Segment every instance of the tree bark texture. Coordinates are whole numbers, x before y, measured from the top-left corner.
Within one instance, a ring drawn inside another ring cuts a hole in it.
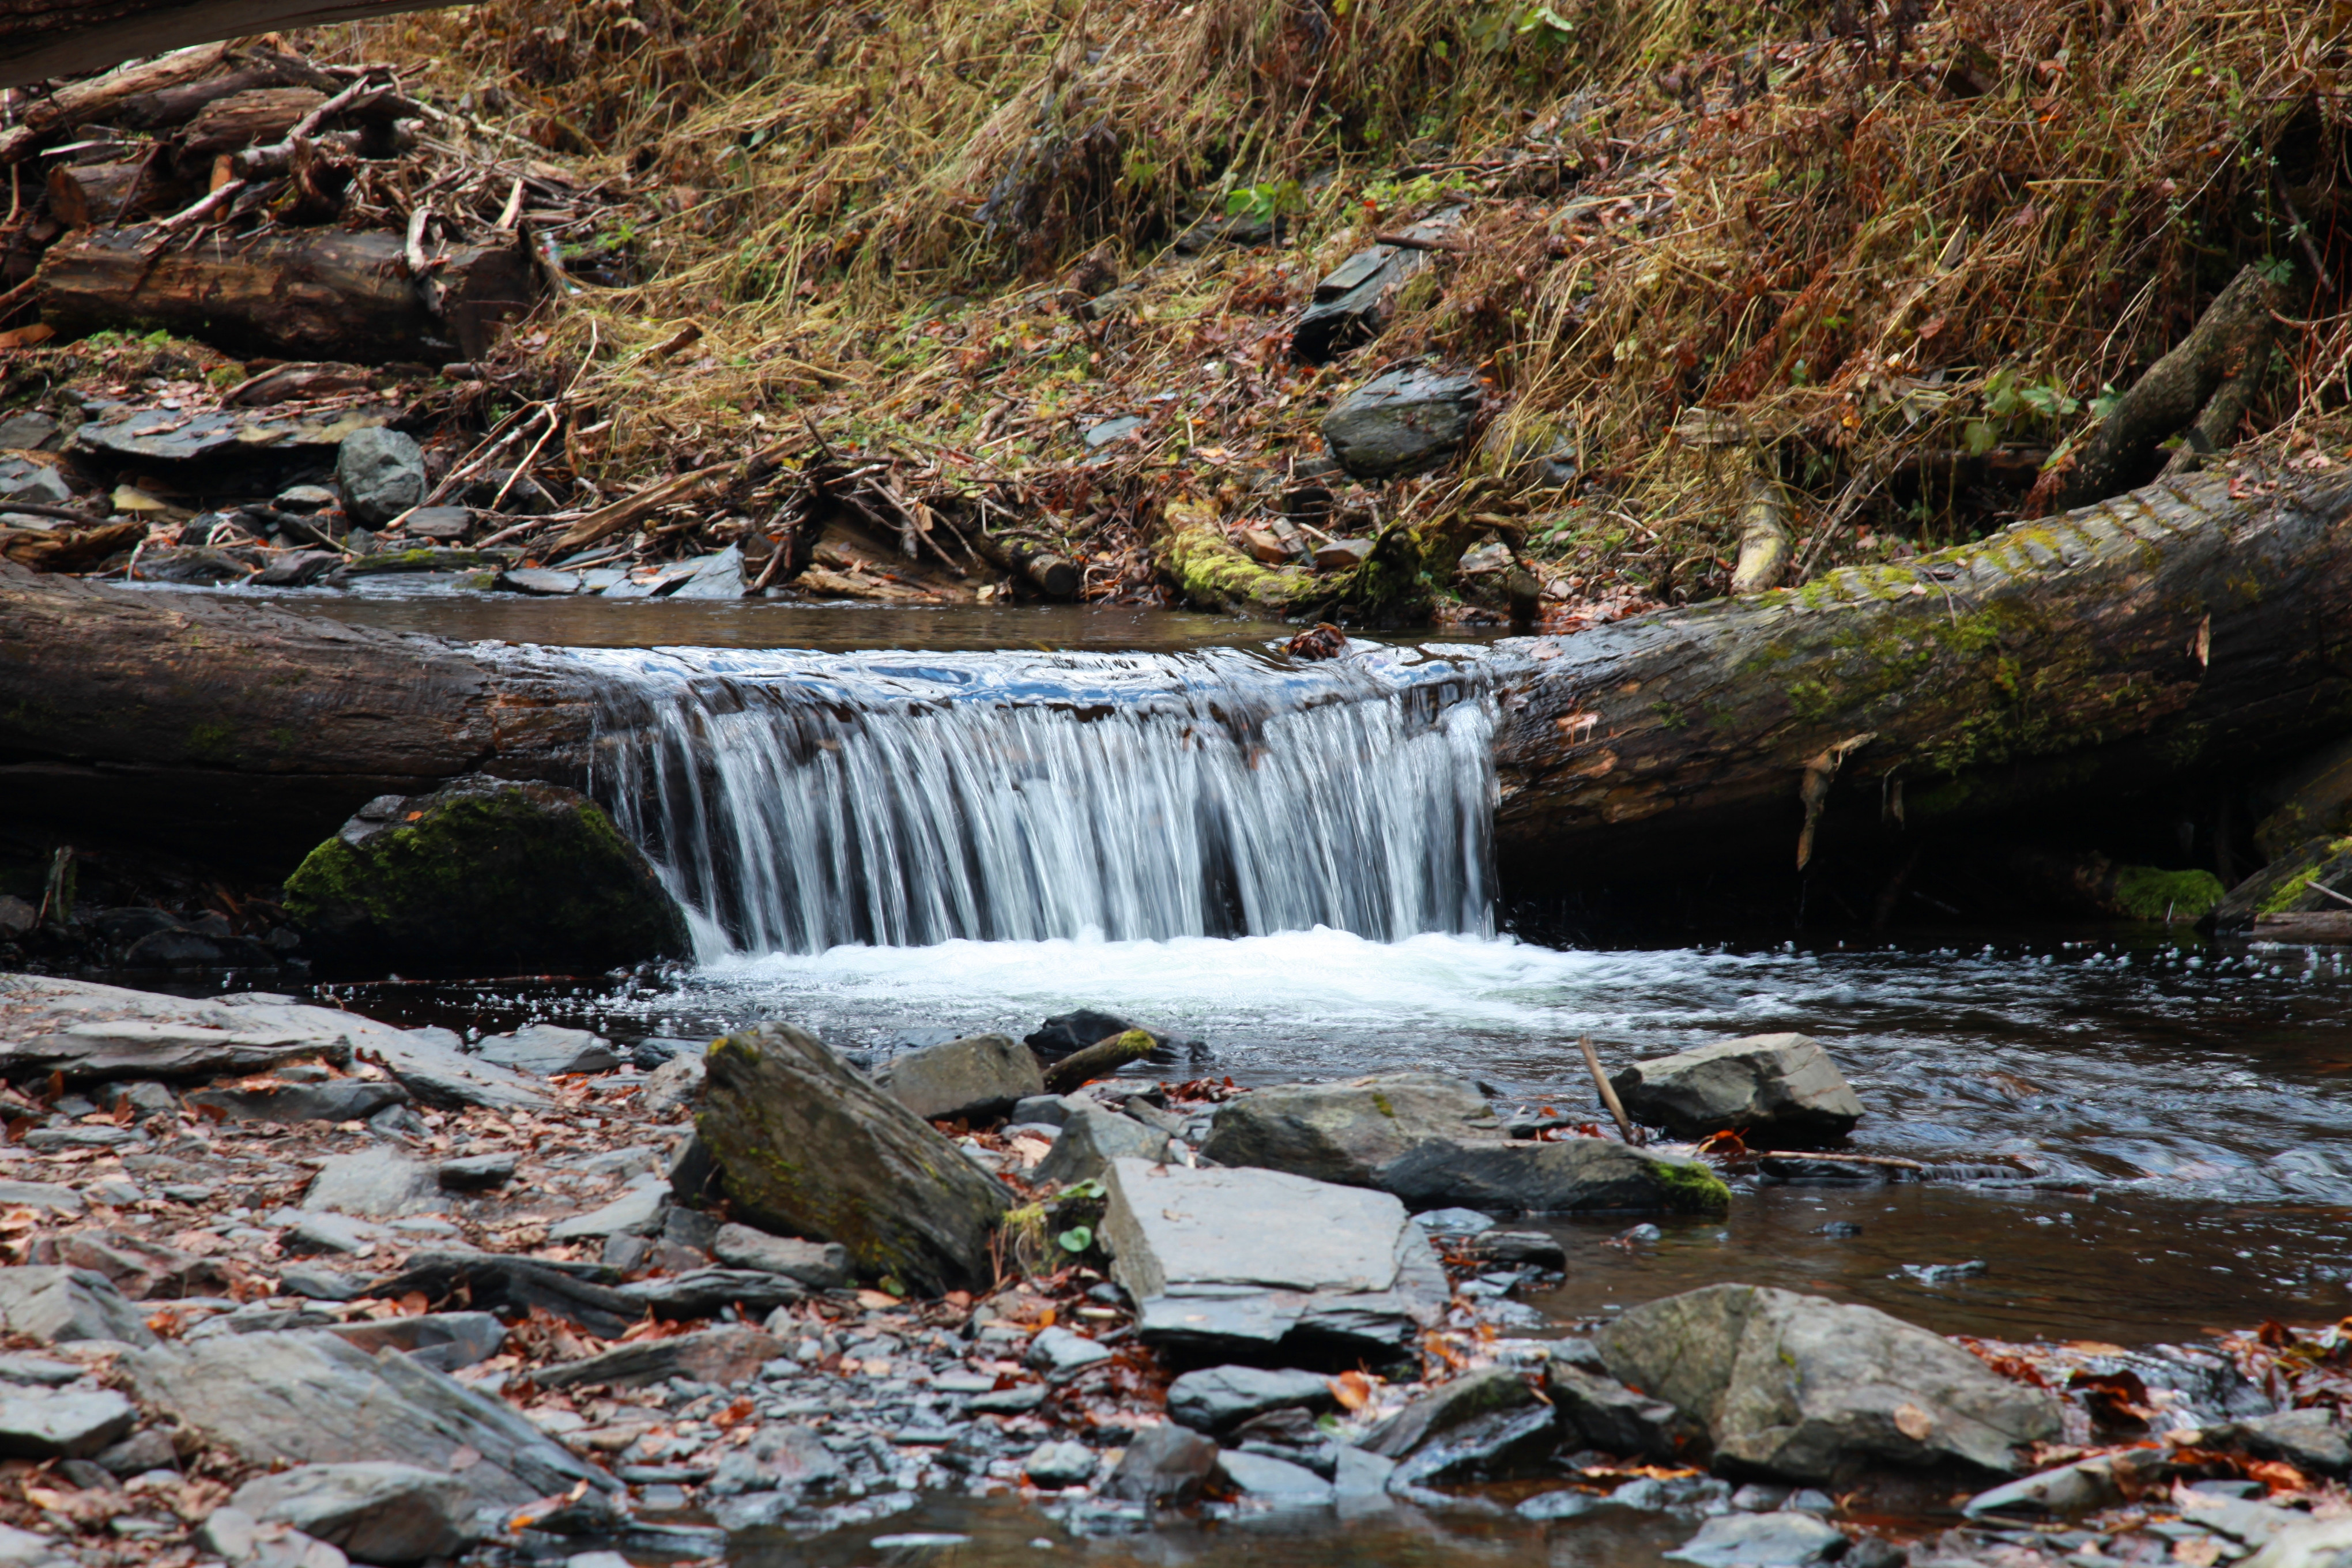
[[[0,88],[20,87],[67,75],[103,69],[123,61],[167,51],[193,52],[192,45],[210,48],[216,61],[222,51],[218,40],[255,37],[276,30],[330,26],[372,16],[438,7],[451,0],[0,0]],[[11,161],[17,153],[0,137],[0,162]],[[173,84],[155,81],[137,91]],[[84,111],[73,123],[96,118]]]
[[[167,162],[160,158],[130,162],[57,166],[50,171],[47,183],[51,213],[69,228],[105,226],[142,218],[164,216],[181,209],[195,198],[202,189],[177,178]]]
[[[520,247],[459,247],[436,274],[446,292],[444,316],[431,311],[410,276],[401,235],[301,230],[237,241],[172,239],[135,226],[72,234],[49,248],[36,277],[36,293],[44,321],[64,331],[159,326],[227,351],[356,363],[404,360],[434,363],[478,356],[490,346],[499,323],[526,312],[532,303],[530,265]]]
[[[439,638],[381,632],[248,603],[107,589],[0,563],[0,790],[16,822],[49,825],[58,832],[156,843],[205,861],[245,856],[251,869],[285,873],[362,804],[379,794],[424,792],[469,771],[583,784],[593,695],[555,664],[498,664]]]
[[[2174,479],[2056,518],[2016,525],[1985,541],[1889,566],[1842,569],[1799,588],[1650,615],[1569,637],[1515,642],[1539,671],[1502,696],[1498,838],[1505,864],[1619,868],[1757,857],[1801,865],[1816,832],[1926,826],[2060,803],[2096,803],[2288,756],[2352,727],[2352,472],[2288,479],[2247,471]]]

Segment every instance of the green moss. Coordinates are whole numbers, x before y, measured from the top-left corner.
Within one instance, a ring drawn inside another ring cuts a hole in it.
[[[2352,837],[2327,843],[2323,851],[2308,857],[2308,864],[2287,876],[2255,906],[2257,914],[2277,914],[2290,911],[2337,858],[2352,852]]]
[[[225,721],[193,725],[188,735],[188,750],[195,756],[223,756],[229,751],[235,733],[234,727]]]
[[[1375,1091],[1372,1096],[1372,1102],[1381,1114],[1391,1120],[1396,1120],[1397,1114],[1384,1092]]]
[[[1729,1188],[1709,1167],[1696,1161],[1669,1160],[1660,1162],[1656,1172],[1668,1207],[1676,1212],[1699,1213],[1720,1213],[1728,1209],[1731,1195]]]
[[[2129,918],[2144,921],[2175,920],[2191,921],[2200,919],[2226,897],[2226,889],[2214,874],[2202,870],[2166,871],[2146,867],[2128,866],[2117,868],[2115,882],[2115,900]]]

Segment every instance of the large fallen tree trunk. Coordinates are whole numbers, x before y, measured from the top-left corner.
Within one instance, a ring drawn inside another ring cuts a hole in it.
[[[50,247],[33,282],[44,321],[68,332],[130,323],[170,329],[228,350],[355,363],[478,356],[488,348],[499,323],[527,312],[531,307],[530,268],[520,247],[457,247],[435,274],[446,293],[442,313],[431,310],[411,276],[404,238],[396,234],[304,230],[223,243],[207,239],[198,245],[136,226],[77,233]]]
[[[243,861],[249,869],[284,873],[373,795],[420,792],[472,771],[580,784],[593,721],[592,694],[557,666],[518,658],[503,664],[434,637],[376,631],[246,602],[104,589],[0,562],[0,791],[14,826],[152,843],[207,862]]]
[[[258,36],[276,30],[334,25],[367,17],[436,7],[463,0],[11,0],[0,5],[0,89],[26,86],[47,79],[102,68],[166,49],[194,54],[181,46],[210,46],[214,41]],[[85,89],[81,101],[58,114],[79,114],[77,123],[104,119],[93,110],[168,83],[148,81],[91,103],[90,83],[78,83],[56,96]],[[154,68],[152,63],[115,73],[118,78]],[[0,138],[0,162],[13,155]]]
[[[1906,824],[1909,829],[2019,810],[2140,798],[2187,777],[2222,775],[2282,757],[2352,728],[2352,472],[2319,476],[2208,475],[2166,483],[1901,564],[1837,571],[1800,588],[1647,616],[1570,637],[1521,642],[1540,670],[1503,697],[1498,828],[1507,864],[1524,868],[1539,857],[1580,868],[1764,857],[1801,866],[1822,833]]]
[[[2102,804],[2288,755],[2351,727],[2352,472],[2279,482],[2201,475],[1895,566],[1840,571],[1802,587],[1641,617],[1572,636],[1504,644],[1525,660],[1501,691],[1499,839],[1512,874],[1654,868],[1668,860],[1747,858],[1785,866],[1841,833],[1900,818],[1912,826],[2088,800]],[[588,673],[561,660],[362,630],[241,600],[124,593],[0,567],[0,790],[24,821],[158,839],[198,858],[247,845],[286,866],[368,798],[475,771],[583,783],[596,712]]]

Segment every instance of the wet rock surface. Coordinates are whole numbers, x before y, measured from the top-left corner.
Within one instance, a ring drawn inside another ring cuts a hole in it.
[[[1629,1112],[1638,1121],[1664,1126],[1678,1136],[1702,1138],[1719,1131],[1732,1131],[1756,1147],[1810,1147],[1840,1139],[1860,1121],[1864,1108],[1819,1042],[1801,1035],[1780,1034],[1730,1040],[1637,1063],[1615,1075],[1612,1081]]]

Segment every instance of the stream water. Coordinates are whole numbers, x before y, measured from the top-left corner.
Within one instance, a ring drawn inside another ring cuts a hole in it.
[[[705,1036],[761,1016],[792,1020],[844,1047],[891,1048],[989,1028],[1024,1035],[1048,1014],[1098,1006],[1202,1044],[1161,1076],[1229,1075],[1247,1084],[1419,1067],[1474,1075],[1510,1100],[1596,1111],[1575,1041],[1587,1035],[1614,1061],[1739,1035],[1800,1029],[1825,1041],[1870,1110],[1853,1144],[1975,1178],[1829,1186],[1764,1184],[1741,1193],[1728,1218],[1660,1223],[1654,1238],[1622,1237],[1627,1219],[1552,1223],[1571,1248],[1566,1284],[1530,1305],[1562,1326],[1717,1279],[1752,1279],[1869,1302],[1942,1331],[2147,1344],[2261,1321],[2327,1323],[2352,1311],[2352,981],[2334,954],[2210,944],[2156,931],[1932,931],[1868,947],[1741,931],[1704,948],[1565,951],[1518,939],[1496,903],[1488,836],[1488,658],[1473,647],[1387,647],[1336,665],[1294,666],[1233,623],[1073,612],[801,612],[789,623],[732,607],[460,605],[422,600],[344,602],[344,617],[452,634],[572,645],[614,697],[598,789],[693,910],[699,960],[678,982],[648,987],[390,987],[349,993],[367,1011],[492,1029],[536,1016],[637,1036]],[[1412,1515],[1326,1537],[1276,1526],[1075,1546],[1093,1563],[1189,1558],[1276,1563],[1649,1562],[1675,1535],[1643,1521],[1434,1530]],[[885,1531],[966,1533],[974,1563],[1025,1555],[1040,1523],[1028,1510],[944,1501]],[[758,1548],[751,1562],[845,1563],[932,1549],[866,1547],[864,1539]],[[811,633],[814,614],[853,637],[931,645],[878,653]]]

